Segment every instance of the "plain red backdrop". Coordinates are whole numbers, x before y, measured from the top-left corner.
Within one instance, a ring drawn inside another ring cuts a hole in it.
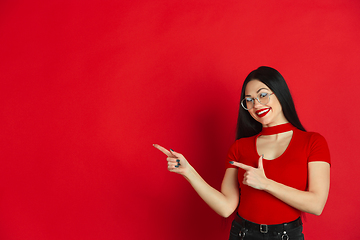
[[[211,185],[219,189],[223,177],[225,156],[235,137],[235,127],[241,85],[247,73],[261,65],[272,66],[281,72],[290,86],[300,118],[307,129],[324,135],[330,147],[332,159],[330,196],[323,214],[319,217],[306,214],[304,227],[307,239],[357,239],[356,223],[360,223],[359,210],[358,171],[360,165],[357,160],[359,104],[358,100],[360,49],[360,2],[355,0],[257,1],[212,0],[158,1],[69,1],[6,1],[0,1],[0,102],[0,131],[1,150],[0,173],[0,239],[227,239],[231,220],[223,220],[203,202],[181,176],[169,173],[164,156],[151,146],[155,142],[182,153]]]

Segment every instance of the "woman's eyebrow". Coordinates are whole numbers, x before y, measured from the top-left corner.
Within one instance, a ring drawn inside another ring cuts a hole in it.
[[[267,88],[260,88],[259,91],[258,89],[256,93],[258,93],[262,90],[264,89],[265,90],[270,90]],[[249,95],[245,95],[245,97],[251,97],[251,95],[247,94]]]
[[[268,88],[267,88],[261,88],[256,92],[259,93],[262,89],[269,90]]]

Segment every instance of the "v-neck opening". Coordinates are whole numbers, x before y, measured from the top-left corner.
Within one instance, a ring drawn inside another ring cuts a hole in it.
[[[285,150],[277,157],[273,159],[269,159],[263,158],[263,160],[269,161],[273,161],[278,159],[285,155],[289,148],[292,144],[294,137],[295,132],[294,130],[290,130],[293,132],[289,143],[288,144]],[[255,150],[256,154],[260,157],[261,156],[258,151],[257,146],[257,141],[259,136],[261,136],[261,133],[260,133],[256,136],[254,144],[255,146]]]

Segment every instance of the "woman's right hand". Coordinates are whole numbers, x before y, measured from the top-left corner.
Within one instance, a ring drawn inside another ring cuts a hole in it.
[[[237,176],[238,174],[238,170],[234,168],[229,168],[226,170],[224,178],[221,189],[221,192],[212,187],[208,184],[205,181],[188,162],[183,155],[172,150],[168,150],[156,144],[152,145],[162,152],[167,156],[168,168],[169,172],[174,172],[183,175],[187,179],[194,189],[205,202],[215,211],[220,215],[224,217],[227,217],[231,215],[237,207],[239,202],[239,192]]]
[[[162,152],[167,156],[168,168],[168,169],[170,172],[174,172],[180,174],[184,176],[190,171],[190,165],[183,155],[174,151],[171,148],[170,151],[161,146],[157,144],[153,144],[153,146]]]

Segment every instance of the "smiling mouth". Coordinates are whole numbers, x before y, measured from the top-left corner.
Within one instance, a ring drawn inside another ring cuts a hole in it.
[[[269,112],[271,108],[266,108],[268,109],[262,109],[255,112],[258,117],[263,117]]]

